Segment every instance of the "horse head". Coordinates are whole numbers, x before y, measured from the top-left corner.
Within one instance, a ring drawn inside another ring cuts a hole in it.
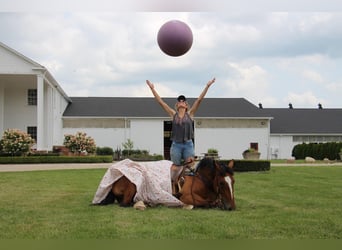
[[[232,159],[227,165],[221,164],[217,161],[211,158],[203,158],[198,164],[196,170],[197,175],[200,177],[201,181],[205,184],[206,188],[212,190],[212,193],[214,193],[216,198],[214,203],[218,203],[217,205],[221,207],[225,210],[235,210],[234,185],[235,181],[233,168],[234,162]]]
[[[232,160],[226,165],[217,163],[216,161],[215,164],[216,172],[214,182],[214,187],[219,197],[219,200],[224,210],[235,210],[236,206],[235,204],[234,189],[234,182],[235,184],[234,173],[233,169],[234,161]]]

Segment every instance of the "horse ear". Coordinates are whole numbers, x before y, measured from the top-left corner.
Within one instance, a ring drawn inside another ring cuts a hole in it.
[[[232,160],[230,160],[228,164],[228,167],[232,169],[234,165],[234,161]]]

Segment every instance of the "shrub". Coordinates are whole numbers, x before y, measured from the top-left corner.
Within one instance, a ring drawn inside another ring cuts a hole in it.
[[[234,171],[239,172],[258,171],[269,171],[270,169],[270,161],[262,160],[234,160],[234,168],[233,166]],[[219,160],[220,163],[228,165],[229,160]]]
[[[109,147],[97,147],[96,150],[96,154],[99,155],[113,155],[114,153],[113,149]]]
[[[133,154],[129,156],[128,157],[128,158],[134,161],[157,161],[162,160],[165,158],[161,155],[153,154],[154,155],[146,154]]]
[[[31,157],[34,156],[57,156],[61,155],[59,153],[55,153],[50,151],[45,152],[33,151],[35,152],[30,152],[27,156]]]
[[[148,150],[134,149],[126,149],[120,150],[122,149],[117,149],[115,152],[114,159],[116,160],[120,160],[124,158],[128,158],[134,161],[153,161],[162,160],[164,159],[163,155],[151,154],[150,154]]]
[[[149,152],[147,150],[133,149],[126,149],[122,150],[122,156],[124,157],[133,156],[131,155],[138,156],[144,156],[149,155]]]
[[[69,156],[31,156],[27,157],[0,157],[0,164],[20,164],[47,163],[111,163],[113,159],[112,160],[112,156],[82,156],[84,157],[76,156],[71,157]]]
[[[218,154],[218,150],[214,148],[209,148],[207,151],[208,154]]]
[[[16,155],[19,156],[27,154],[34,143],[34,141],[29,134],[26,133],[18,129],[8,129],[4,131],[2,138],[0,141],[0,146],[2,153],[14,156]]]
[[[322,160],[325,158],[329,158],[327,159],[334,160],[339,159],[339,151],[342,146],[342,142],[330,142],[328,143],[310,143],[306,144],[306,143],[299,144],[294,146],[292,152],[292,156],[296,159],[305,159],[305,157],[309,156],[314,158],[317,160]]]
[[[87,134],[83,132],[77,132],[76,135],[66,134],[65,136],[63,145],[68,148],[71,152],[78,154],[81,154],[82,152],[93,153],[96,151],[96,145],[94,139],[89,136],[87,136]]]

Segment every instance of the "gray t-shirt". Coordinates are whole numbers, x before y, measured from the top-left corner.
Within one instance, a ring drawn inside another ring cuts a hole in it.
[[[172,123],[172,131],[171,140],[175,142],[182,143],[190,140],[193,139],[193,121],[188,113],[185,113],[184,117],[182,118],[178,117],[178,112],[174,115]]]

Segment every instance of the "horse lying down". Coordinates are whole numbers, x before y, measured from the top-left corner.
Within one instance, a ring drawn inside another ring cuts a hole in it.
[[[102,179],[94,196],[92,203],[96,205],[105,205],[113,203],[117,201],[120,206],[133,206],[137,209],[143,210],[148,206],[164,205],[170,207],[181,207],[189,209],[193,207],[220,207],[223,209],[231,210],[235,209],[234,191],[233,160],[226,166],[222,166],[212,159],[204,158],[199,162],[193,175],[185,176],[179,179],[181,183],[181,189],[177,198],[172,194],[171,177],[170,170],[172,162],[167,160],[148,162],[135,162],[128,159],[118,162],[109,167]]]

